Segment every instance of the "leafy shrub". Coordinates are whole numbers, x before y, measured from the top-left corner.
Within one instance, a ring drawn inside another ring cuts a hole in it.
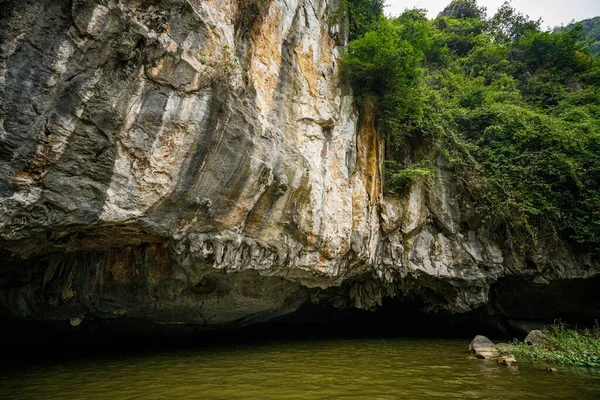
[[[387,191],[392,194],[400,193],[407,188],[414,182],[420,180],[429,183],[434,176],[436,171],[431,160],[426,159],[413,164],[406,166],[397,163],[391,160],[386,160],[385,166],[386,168],[386,182],[389,186]]]
[[[527,358],[536,361],[541,361],[567,365],[590,367],[600,367],[600,330],[596,328],[592,330],[573,330],[567,329],[563,324],[558,324],[544,330],[546,336],[539,345],[531,346],[524,342],[518,341],[514,341],[511,351],[515,356]]]

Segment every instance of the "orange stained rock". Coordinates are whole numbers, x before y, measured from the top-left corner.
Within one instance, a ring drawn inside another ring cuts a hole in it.
[[[381,180],[379,164],[379,146],[377,133],[375,127],[375,107],[371,100],[366,100],[362,108],[360,126],[357,143],[357,171],[366,178],[366,189],[369,196],[370,205],[373,206],[377,203],[381,194]]]
[[[149,245],[148,250],[148,254],[156,259],[157,263],[148,263],[154,268],[149,268],[148,273],[148,278],[149,282],[154,283],[158,283],[168,281],[173,279],[172,274],[168,267],[168,252],[166,248],[160,244],[153,244],[155,243]]]
[[[254,55],[249,71],[249,75],[257,91],[259,99],[258,103],[264,113],[268,112],[272,108],[274,94],[277,87],[279,75],[279,68],[281,64],[282,57],[281,52],[281,45],[282,39],[280,29],[282,15],[279,8],[270,9],[261,24],[255,24],[250,31],[252,40]]]
[[[133,261],[131,250],[130,247],[122,250],[115,254],[113,258],[109,261],[108,266],[109,275],[114,282],[125,283],[134,281],[134,275],[131,267],[136,264]]]
[[[302,44],[300,44],[295,50],[297,57],[299,66],[302,74],[306,80],[308,84],[310,93],[313,96],[317,95],[318,91],[318,81],[316,67],[313,55],[313,47],[311,44],[308,48],[308,52],[302,51]]]

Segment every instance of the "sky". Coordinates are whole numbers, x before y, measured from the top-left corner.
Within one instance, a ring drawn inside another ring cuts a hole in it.
[[[512,6],[524,14],[529,15],[532,19],[537,20],[540,16],[543,20],[542,27],[545,28],[558,26],[562,24],[567,25],[573,20],[578,21],[596,16],[600,16],[600,0],[512,0]],[[429,10],[428,17],[434,19],[437,15],[452,0],[387,0],[388,7],[384,10],[386,14],[397,15],[407,8],[423,8]],[[478,4],[487,8],[488,15],[493,15],[497,9],[505,0],[479,0]]]

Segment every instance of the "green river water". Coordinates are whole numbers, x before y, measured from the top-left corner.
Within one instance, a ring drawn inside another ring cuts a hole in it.
[[[547,372],[544,365],[527,363],[521,360],[518,367],[500,366],[488,361],[465,359],[468,340],[448,340],[370,339],[327,339],[262,341],[258,343],[238,343],[186,348],[77,356],[44,362],[24,363],[0,370],[0,399],[7,399],[250,399],[542,399],[600,399],[600,372],[591,369],[558,367],[558,372]]]

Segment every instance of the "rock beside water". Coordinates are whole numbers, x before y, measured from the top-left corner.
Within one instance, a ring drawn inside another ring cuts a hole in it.
[[[501,364],[509,367],[517,363],[516,358],[511,354],[500,355],[500,351],[509,352],[513,346],[505,343],[501,343],[497,345],[492,342],[491,340],[484,336],[477,335],[469,345],[469,350],[475,355],[470,357],[489,360],[495,360],[497,364]]]
[[[512,355],[505,355],[497,358],[496,361],[499,364],[510,366],[517,363],[517,362],[516,358]]]
[[[498,343],[500,344],[496,344],[496,349],[501,352],[508,352],[512,351],[513,347],[514,346],[506,343]]]
[[[525,339],[526,343],[533,346],[537,346],[541,344],[542,342],[546,337],[546,336],[542,331],[538,330],[531,330]]]
[[[478,358],[486,359],[490,359],[498,357],[499,353],[494,343],[485,336],[477,335],[473,340],[469,346],[469,350]]]

